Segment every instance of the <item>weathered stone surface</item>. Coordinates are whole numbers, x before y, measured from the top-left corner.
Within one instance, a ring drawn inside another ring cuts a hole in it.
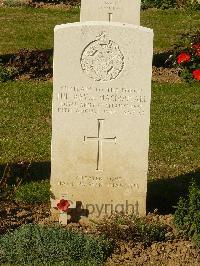
[[[140,10],[141,0],[82,0],[81,3],[81,9],[80,20],[81,22],[90,21],[108,21],[117,22],[128,23],[136,25],[140,25]]]
[[[52,206],[65,195],[65,199],[71,200],[71,216],[80,217],[89,214],[94,217],[121,211],[143,215],[146,211],[146,199],[150,113],[151,83],[153,44],[153,32],[149,29],[128,24],[103,22],[88,22],[86,23],[78,23],[56,26],[55,31],[54,62],[53,122],[52,137],[52,161],[51,188],[53,196]]]

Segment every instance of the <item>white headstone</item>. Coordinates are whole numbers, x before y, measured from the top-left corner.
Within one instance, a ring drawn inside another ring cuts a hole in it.
[[[117,22],[128,23],[136,25],[140,25],[140,8],[141,0],[82,0],[81,3],[81,9],[80,20],[81,22],[92,21],[104,21]]]
[[[88,213],[92,216],[97,218],[106,214],[109,215],[115,212],[135,213],[143,216],[146,211],[146,201],[149,135],[150,113],[151,83],[153,47],[153,32],[149,29],[128,24],[103,22],[88,22],[86,23],[78,23],[56,26],[55,31],[54,58],[54,76],[52,138],[52,160],[51,189],[53,197],[52,206],[56,206],[57,202],[65,195],[65,199],[71,201],[72,215],[79,211],[80,216]]]

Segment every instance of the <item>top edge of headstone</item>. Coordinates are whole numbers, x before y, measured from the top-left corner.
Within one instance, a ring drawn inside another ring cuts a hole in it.
[[[56,25],[54,29],[54,32],[56,32],[62,29],[68,28],[71,27],[89,26],[112,26],[114,27],[125,26],[129,28],[139,29],[150,33],[153,33],[153,29],[147,28],[139,25],[135,25],[126,23],[116,22],[96,21],[88,21],[86,22],[79,22],[71,23]]]
[[[135,25],[140,25],[140,16],[141,0],[81,0],[80,22],[93,21],[107,21],[114,22],[129,23]]]

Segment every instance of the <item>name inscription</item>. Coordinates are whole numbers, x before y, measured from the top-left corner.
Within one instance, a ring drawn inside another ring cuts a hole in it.
[[[146,97],[142,89],[125,88],[114,88],[110,87],[104,88],[91,87],[87,87],[69,86],[65,85],[60,88],[60,91],[57,96],[58,106],[57,111],[63,113],[80,113],[95,114],[95,115],[104,113],[105,114],[114,114],[119,113],[127,115],[140,116],[144,115],[145,105],[147,102]]]
[[[62,186],[75,187],[101,187],[118,188],[122,188],[139,189],[139,184],[131,183],[125,183],[122,179],[122,177],[106,177],[108,178],[97,176],[78,176],[74,178],[67,182],[63,181],[59,181],[58,184],[58,185]]]
[[[108,0],[106,1],[107,0],[103,1],[102,5],[99,6],[100,11],[101,10],[112,11],[112,12],[116,10],[120,10],[121,8],[122,3],[121,3],[122,1],[121,0],[117,0],[113,1],[114,0],[110,1]]]

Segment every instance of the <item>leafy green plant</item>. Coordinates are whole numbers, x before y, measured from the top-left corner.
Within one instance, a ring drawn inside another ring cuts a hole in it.
[[[8,164],[7,164],[4,170],[3,175],[0,179],[0,199],[12,199],[14,196],[16,192],[16,191],[21,183],[22,180],[23,179],[18,176],[13,176],[13,174],[12,167]]]
[[[152,7],[157,8],[166,9],[174,7],[176,7],[176,0],[142,0],[142,7],[143,9],[150,8],[154,8]]]
[[[23,265],[27,264],[34,265],[39,265],[40,263],[44,265],[50,265],[61,262],[72,264],[75,262],[90,263],[93,265],[101,264],[111,253],[113,249],[113,245],[109,241],[102,237],[97,237],[89,236],[85,234],[71,231],[60,227],[46,227],[32,224],[28,224],[21,227],[13,232],[8,233],[0,238],[0,263],[11,263],[19,265]]]
[[[198,10],[200,8],[200,4],[199,4],[198,0],[176,0],[177,7],[182,8],[184,8],[192,10]]]
[[[31,185],[27,187],[27,191],[24,190],[26,186],[26,184],[22,184],[22,181],[26,180],[30,180],[30,175],[29,171],[31,164],[31,163],[21,161],[15,164],[6,164],[2,177],[0,177],[0,199],[14,199],[18,190],[19,188],[19,194],[17,193],[17,199],[23,201],[24,198],[25,203],[28,196],[29,198],[30,196],[30,189]],[[45,198],[44,191],[41,191],[39,188],[38,190],[43,193],[37,197],[32,197],[34,202],[34,200],[38,199]],[[29,192],[26,198],[26,195],[22,195],[20,194],[24,192]],[[32,196],[34,195],[34,185],[32,185],[32,192]]]
[[[162,224],[157,221],[152,219],[147,216],[147,217],[140,218],[136,216],[122,215],[115,215],[110,218],[106,218],[97,224],[97,230],[103,234],[110,239],[119,240],[123,240],[132,241],[136,243],[141,242],[146,245],[150,245],[153,241],[164,241],[167,230],[166,226]]]
[[[0,64],[0,82],[5,82],[10,80],[14,80],[14,78],[18,75],[18,71],[17,68],[13,67],[14,66],[9,66],[7,67],[2,64]]]
[[[200,10],[200,4],[198,0],[186,0],[186,6],[185,4],[186,8],[187,8],[191,10]]]
[[[63,4],[63,3],[71,6],[75,6],[79,4],[80,4],[81,0],[43,0],[43,3],[54,4]],[[33,0],[33,3],[41,2],[39,0]]]
[[[22,0],[4,0],[3,3],[4,6],[11,7],[17,7],[28,6],[29,4],[28,0],[27,2]]]
[[[143,9],[150,8],[158,8],[162,9],[177,8],[185,8],[194,10],[198,10],[200,7],[200,5],[198,1],[196,0],[142,0],[142,7]]]
[[[193,239],[200,248],[200,185],[195,182],[193,182],[189,189],[189,194],[187,198],[180,198],[180,199],[176,207],[175,206],[176,210],[174,216],[174,222],[178,230],[181,231]]]
[[[179,230],[186,232],[189,230],[190,226],[190,220],[188,216],[188,201],[185,199],[181,197],[178,202],[175,213],[174,218],[174,222],[176,226],[178,229]]]
[[[170,62],[171,61],[173,65],[179,69],[179,73],[181,77],[187,81],[191,81],[193,80],[200,81],[200,32],[198,31],[194,34],[183,34],[180,43],[174,45],[174,52],[166,62]]]
[[[45,180],[41,181],[38,181],[21,184],[16,191],[15,195],[15,199],[18,201],[20,201],[26,203],[37,203],[48,202],[50,199],[50,185],[49,180]]]

